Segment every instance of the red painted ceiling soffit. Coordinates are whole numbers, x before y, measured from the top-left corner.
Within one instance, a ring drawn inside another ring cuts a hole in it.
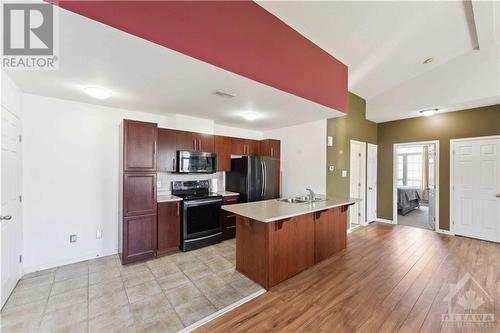
[[[347,66],[304,37],[273,15],[252,1],[58,1],[57,5],[65,9],[155,43],[267,85],[343,112],[347,112],[348,97],[347,84]]]

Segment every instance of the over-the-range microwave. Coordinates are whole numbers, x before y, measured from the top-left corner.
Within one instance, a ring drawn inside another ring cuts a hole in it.
[[[182,151],[177,151],[177,159],[176,172],[181,173],[216,173],[216,153],[204,152]]]

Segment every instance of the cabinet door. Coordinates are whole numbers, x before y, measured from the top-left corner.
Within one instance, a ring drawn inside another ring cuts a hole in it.
[[[280,157],[280,140],[270,139],[260,140],[260,150],[259,152],[260,156],[267,156],[272,158],[279,159]]]
[[[184,131],[176,131],[176,150],[195,151],[196,151],[197,145],[197,141],[196,134],[192,132]]]
[[[139,216],[123,218],[123,237],[122,260],[124,264],[152,257],[156,254],[157,241],[156,214],[151,215]]]
[[[157,168],[158,172],[170,172],[175,171],[176,167],[176,130],[168,129],[158,129],[158,145]]]
[[[334,254],[346,248],[347,232],[347,225],[348,221],[347,218],[348,206],[343,206],[339,207],[333,208],[334,212]]]
[[[214,136],[209,134],[197,133],[196,137],[197,141],[197,151],[204,152],[214,152]]]
[[[314,265],[314,254],[315,250],[314,245],[314,218],[312,213],[303,215],[284,220],[272,222],[269,226],[269,252],[269,288],[289,278]]]
[[[223,240],[233,238],[236,236],[236,215],[233,213],[225,211],[226,210],[221,210],[221,221]],[[234,196],[227,196],[223,197],[223,204],[226,205],[238,203],[238,196],[236,195]]]
[[[217,171],[231,171],[231,162],[230,158],[231,152],[231,138],[223,136],[215,136],[214,144],[215,148],[215,152],[217,156]]]
[[[156,214],[156,173],[129,173],[123,175],[123,214],[125,217],[139,215]]]
[[[151,123],[128,120],[124,120],[123,135],[123,167],[125,172],[130,171],[156,171],[156,155],[157,133],[157,124]]]
[[[239,138],[231,138],[231,154],[238,155],[245,155],[246,153],[246,140]]]
[[[157,232],[158,236],[158,254],[163,254],[179,250],[180,240],[180,226],[181,222],[180,217],[180,201],[176,202],[166,202],[158,204],[158,228]]]
[[[245,140],[246,146],[246,155],[257,156],[259,155],[259,148],[260,144],[258,140]]]

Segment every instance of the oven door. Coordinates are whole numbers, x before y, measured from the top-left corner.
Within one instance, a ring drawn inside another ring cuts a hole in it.
[[[177,151],[177,172],[182,173],[216,173],[216,154],[212,153],[203,152]]]
[[[220,214],[222,198],[209,199],[205,199],[186,201],[183,202],[183,240],[190,240],[197,239],[216,234],[221,233]]]

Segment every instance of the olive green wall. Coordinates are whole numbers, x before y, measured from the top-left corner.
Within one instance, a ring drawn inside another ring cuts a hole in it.
[[[449,193],[450,139],[496,135],[500,135],[500,105],[494,106],[486,107],[454,112],[438,114],[431,117],[421,117],[383,123],[378,123],[378,217],[392,220],[393,206],[392,195],[393,187],[393,144],[400,143],[435,140],[439,140],[440,157],[439,164],[439,184],[440,188],[439,203],[439,215],[440,229],[449,230]]]
[[[377,124],[373,122],[366,120],[366,101],[355,94],[349,93],[348,115],[336,118],[328,119],[327,124],[327,135],[333,137],[333,146],[327,146],[327,195],[334,195],[349,196],[349,172],[347,177],[341,177],[342,170],[349,170],[350,166],[350,140],[356,140],[376,144],[377,142]],[[332,172],[328,170],[328,165],[332,165],[336,168]]]

